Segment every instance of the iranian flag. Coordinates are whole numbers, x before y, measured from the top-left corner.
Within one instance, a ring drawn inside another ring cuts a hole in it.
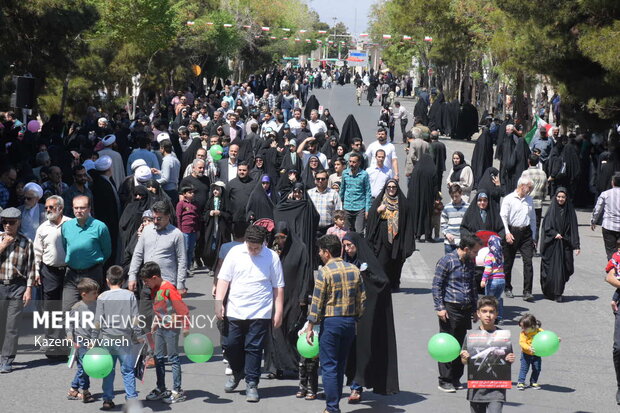
[[[265,32],[271,31],[270,30],[270,28],[268,27],[261,27],[261,30]]]
[[[528,145],[530,145],[532,141],[540,137],[539,129],[544,128],[548,134],[551,127],[553,126],[542,119],[537,115],[535,115],[536,123],[529,132],[525,135],[524,139],[525,139]]]
[[[383,34],[382,37],[384,39],[391,39],[392,36],[389,34]]]

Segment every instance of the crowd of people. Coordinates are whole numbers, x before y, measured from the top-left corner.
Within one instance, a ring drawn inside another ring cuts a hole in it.
[[[245,379],[247,401],[258,402],[261,373],[280,378],[295,371],[300,380],[297,398],[317,399],[319,366],[328,412],[337,412],[345,374],[351,387],[349,403],[360,403],[364,387],[382,395],[399,392],[396,341],[391,293],[399,291],[403,266],[418,242],[443,242],[445,256],[438,262],[433,283],[433,297],[441,331],[454,335],[462,346],[473,315],[483,307],[495,307],[494,325],[503,323],[503,296],[513,298],[512,269],[518,252],[524,265],[523,300],[533,302],[533,256],[541,254],[540,278],[544,296],[561,303],[566,282],[574,271],[573,256],[581,250],[573,200],[580,195],[583,165],[590,161],[600,195],[591,219],[593,228],[602,221],[606,249],[611,260],[620,236],[618,204],[620,145],[615,134],[599,145],[609,145],[594,164],[591,157],[596,153],[589,137],[560,135],[554,127],[548,137],[543,127],[530,143],[508,118],[497,128],[493,117],[485,118],[470,164],[462,152],[454,152],[445,178],[447,150],[440,133],[467,140],[478,130],[477,111],[469,103],[451,108],[441,93],[421,94],[412,117],[395,97],[408,87],[387,74],[352,75],[348,70],[285,69],[252,76],[242,84],[231,81],[213,84],[206,94],[174,90],[132,120],[124,108],[110,115],[90,106],[82,123],[66,122],[54,115],[35,132],[21,123],[11,111],[4,114],[0,135],[0,217],[3,228],[0,243],[1,292],[4,322],[0,372],[10,374],[17,350],[17,319],[31,299],[41,300],[44,309],[105,314],[147,314],[152,320],[171,314],[186,317],[187,278],[202,270],[214,277],[212,293],[216,300],[223,354],[228,363],[225,392],[233,392]],[[312,88],[331,87],[332,80],[341,85],[350,81],[367,93],[371,104],[380,88],[382,104],[374,139],[364,138],[353,114],[339,126],[328,109],[321,110]],[[174,403],[184,401],[177,345],[180,334],[188,331],[185,324],[182,329],[161,328],[154,333],[157,386],[146,398]],[[458,390],[463,370],[461,360],[439,364],[439,388],[449,393]],[[101,328],[101,332],[47,330],[47,338],[82,335],[135,337],[144,331]],[[310,341],[320,325],[320,354],[316,360],[300,357],[294,345],[302,332]],[[79,369],[68,393],[68,398],[94,402],[87,376]],[[127,399],[137,398],[130,356],[117,348]],[[401,178],[393,139],[396,119],[406,146],[405,176]],[[104,381],[103,409],[113,409],[113,375]],[[52,360],[65,359],[64,349],[51,345],[43,351]],[[169,392],[164,381],[166,357],[173,367],[173,388]],[[495,297],[495,302],[478,303],[478,294]],[[452,201],[443,205],[441,191],[447,191]],[[111,300],[128,302],[124,306],[104,305]],[[543,216],[543,204],[549,196],[550,205]],[[500,161],[500,169],[493,168],[493,156]],[[482,244],[489,248],[480,256]]]

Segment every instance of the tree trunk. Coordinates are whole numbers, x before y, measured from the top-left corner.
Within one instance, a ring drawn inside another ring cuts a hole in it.
[[[69,82],[70,76],[68,72],[63,83],[62,95],[61,99],[60,112],[60,116],[63,117],[64,115],[68,93]]]

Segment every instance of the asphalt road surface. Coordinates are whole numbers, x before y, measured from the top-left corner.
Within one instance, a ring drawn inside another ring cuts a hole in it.
[[[575,260],[575,273],[567,285],[563,304],[544,300],[540,291],[540,258],[534,258],[534,287],[535,303],[525,303],[520,295],[504,300],[506,323],[504,327],[512,332],[513,345],[517,351],[517,359],[512,368],[512,376],[515,386],[519,368],[518,335],[520,331],[516,321],[524,312],[533,312],[542,322],[543,328],[555,331],[562,339],[560,351],[553,356],[543,359],[540,380],[543,390],[508,391],[504,412],[610,412],[618,409],[615,403],[615,380],[612,360],[613,316],[609,305],[613,291],[604,281],[605,256],[600,228],[593,232],[589,228],[589,211],[579,211],[579,217],[582,253]],[[435,263],[443,254],[443,244],[422,243],[404,266],[401,292],[394,294],[394,309],[398,348],[400,393],[392,396],[382,396],[364,391],[362,404],[349,406],[344,398],[341,403],[342,412],[469,412],[465,389],[450,395],[437,390],[437,365],[426,352],[426,344],[429,338],[438,331],[438,321],[432,305],[431,284]],[[257,404],[246,403],[242,383],[238,392],[225,394],[223,388],[226,379],[219,346],[212,360],[204,364],[195,364],[183,357],[183,387],[188,397],[188,401],[170,406],[160,402],[145,402],[144,411],[273,412],[321,412],[324,408],[324,400],[308,401],[296,399],[297,379],[261,380],[259,387],[261,401]],[[32,338],[24,337],[20,342],[20,352],[15,362],[13,373],[0,375],[3,412],[95,412],[101,408],[101,380],[92,380],[91,390],[97,399],[96,403],[85,405],[77,401],[65,400],[74,371],[61,364],[51,364],[39,353],[32,351]],[[314,91],[321,105],[329,109],[339,126],[350,112],[356,117],[367,145],[375,139],[379,109],[376,104],[370,108],[365,100],[360,107],[356,105],[353,86]],[[203,273],[197,273],[188,283],[190,294],[187,303],[196,311],[212,312],[210,297],[212,279]],[[474,143],[443,139],[448,149],[448,162],[453,151],[460,150],[470,161]],[[144,383],[137,384],[142,401],[155,385],[154,370],[148,370]],[[517,258],[513,279],[515,293],[520,294],[522,287],[522,262]],[[122,409],[123,400],[122,381],[117,366],[115,383],[117,411]],[[400,176],[404,178],[404,145],[397,144],[400,169]],[[410,99],[400,99],[411,114],[415,103]],[[402,142],[399,128],[394,142]],[[167,383],[171,384],[172,377],[168,367]],[[218,337],[212,328],[214,340]]]

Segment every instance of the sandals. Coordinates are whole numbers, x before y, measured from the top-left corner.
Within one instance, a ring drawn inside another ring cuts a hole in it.
[[[296,398],[305,398],[307,396],[307,392],[304,390],[300,389],[296,394]]]
[[[356,404],[360,402],[362,398],[361,392],[357,390],[352,390],[350,395],[348,399],[348,403],[351,404]]]
[[[103,410],[105,411],[113,409],[115,406],[114,402],[110,400],[105,400],[103,403],[101,410]]]
[[[83,397],[81,393],[77,390],[73,388],[72,388],[68,391],[67,395],[67,399],[70,400],[82,400]]]
[[[95,401],[95,399],[93,395],[87,390],[83,390],[82,395],[81,393],[83,403],[91,403]]]
[[[313,400],[317,399],[317,394],[311,391],[308,391],[305,397],[305,400]]]

